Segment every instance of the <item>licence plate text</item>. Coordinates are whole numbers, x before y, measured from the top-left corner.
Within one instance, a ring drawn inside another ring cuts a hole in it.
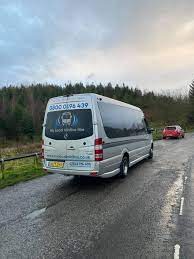
[[[64,162],[54,161],[50,162],[49,163],[49,167],[58,168],[63,168],[64,166]]]

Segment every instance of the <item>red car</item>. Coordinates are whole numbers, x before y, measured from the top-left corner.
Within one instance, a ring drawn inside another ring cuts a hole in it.
[[[184,138],[184,131],[180,126],[176,125],[174,126],[169,126],[165,127],[162,133],[163,135],[163,139],[170,138],[170,137],[173,138]]]

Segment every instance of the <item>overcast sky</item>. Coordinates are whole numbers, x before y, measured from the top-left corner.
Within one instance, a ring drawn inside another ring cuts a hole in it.
[[[80,0],[76,1],[70,0],[17,0],[0,0],[0,85],[40,82],[53,82],[61,84],[68,82],[82,81],[83,83],[100,82],[124,83],[142,88],[152,90],[185,88],[194,77],[194,0],[144,0],[140,1],[136,0]]]

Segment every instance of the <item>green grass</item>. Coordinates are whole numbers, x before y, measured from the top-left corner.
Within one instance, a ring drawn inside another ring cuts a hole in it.
[[[158,140],[162,139],[162,131],[154,130],[153,135],[153,140]]]
[[[0,149],[7,148],[18,148],[26,146],[26,147],[29,146],[29,147],[35,145],[39,143],[40,146],[41,142],[41,136],[34,136],[33,139],[31,139],[28,137],[24,137],[26,136],[22,137],[21,138],[16,140],[17,139],[7,139],[4,137],[0,137]]]
[[[187,128],[186,131],[188,133],[194,133],[194,128]]]
[[[10,171],[6,171],[4,174],[4,178],[0,180],[0,189],[5,188],[5,187],[13,185],[20,182],[26,181],[42,176],[46,175],[46,173],[40,168],[32,168],[34,167],[24,170],[20,171],[20,172],[16,170]],[[1,176],[2,178],[2,175]]]
[[[31,153],[40,152],[41,148],[41,144],[40,142],[32,143],[28,143],[28,142],[25,144],[21,144],[21,143],[16,145],[13,143],[9,146],[4,147],[0,147],[0,157],[5,158],[10,157],[14,157],[23,154],[27,154]]]
[[[40,160],[36,161],[35,162],[34,157],[30,158],[29,158],[18,160],[13,161],[5,162],[5,167],[4,172],[0,171],[0,189],[23,181],[27,181],[47,174],[42,168],[41,162]]]
[[[25,158],[20,160],[16,160],[7,162],[4,163],[4,168],[3,175],[1,169],[0,170],[0,189],[20,182],[30,180],[47,174],[42,170],[42,166],[39,158],[37,162],[34,157],[30,158]],[[5,147],[1,147],[0,150],[0,158],[5,158],[18,156],[23,154],[27,154],[40,151],[40,142],[32,143],[30,143],[26,142],[26,144],[22,143],[18,143],[16,144],[13,142],[9,142]]]

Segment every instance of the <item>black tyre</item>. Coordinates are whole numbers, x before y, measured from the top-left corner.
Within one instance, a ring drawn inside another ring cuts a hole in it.
[[[129,168],[129,160],[127,156],[124,156],[120,165],[120,175],[123,179],[124,178],[127,176]]]
[[[83,180],[83,176],[77,175],[74,176],[74,181],[75,183],[79,183]]]
[[[149,152],[149,154],[148,159],[152,159],[153,157],[153,146],[152,146]]]

